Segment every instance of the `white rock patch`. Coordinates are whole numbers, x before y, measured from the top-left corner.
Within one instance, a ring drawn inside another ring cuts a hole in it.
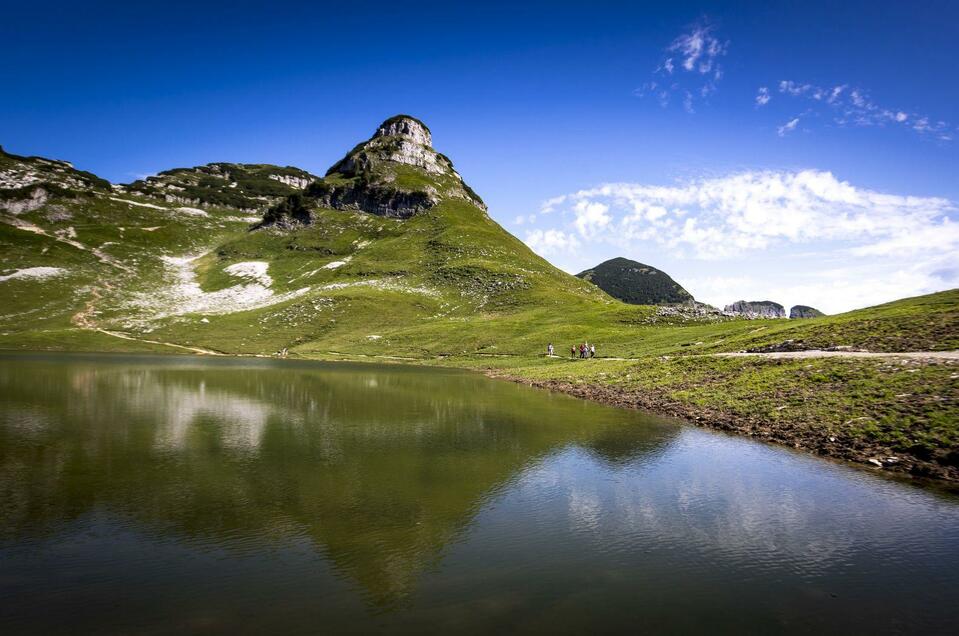
[[[213,292],[204,292],[197,281],[192,262],[204,254],[192,257],[160,257],[169,267],[173,281],[171,285],[153,292],[136,294],[132,303],[134,307],[144,310],[150,320],[191,313],[214,315],[232,313],[265,307],[303,295],[309,291],[308,287],[277,295],[271,288],[273,281],[268,272],[268,262],[248,262],[236,263],[225,268],[226,273],[249,281]]]
[[[233,264],[224,268],[225,272],[236,277],[253,279],[259,281],[263,286],[268,287],[272,286],[273,281],[268,272],[269,263],[252,261],[250,262],[242,262]]]
[[[220,220],[231,222],[246,223],[256,223],[262,221],[262,217],[258,216],[225,216],[220,218]]]
[[[169,210],[169,208],[162,206],[151,204],[138,202],[130,200],[117,197],[106,197],[112,200],[118,202],[124,203],[135,206],[154,209],[163,210]]]
[[[10,274],[0,276],[0,281],[16,279],[31,279],[40,280],[63,275],[67,273],[67,270],[55,267],[35,267],[31,268],[19,269]]]
[[[209,215],[206,211],[198,208],[186,207],[179,207],[175,210],[180,213],[192,216],[203,217],[208,217]]]
[[[348,263],[351,259],[351,257],[347,257],[343,260],[337,261],[333,261],[323,266],[323,269],[336,269]]]

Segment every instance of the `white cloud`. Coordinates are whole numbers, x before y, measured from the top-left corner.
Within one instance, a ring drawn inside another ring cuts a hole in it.
[[[728,43],[722,42],[713,35],[714,28],[710,25],[703,24],[694,27],[690,32],[682,34],[675,39],[666,50],[671,53],[678,53],[682,59],[682,66],[686,71],[695,72],[703,75],[715,72],[718,68],[718,58],[725,55]],[[671,63],[671,58],[666,61]]]
[[[661,79],[652,79],[634,92],[639,96],[652,96],[664,107],[668,106],[673,95],[681,95],[683,108],[690,113],[695,113],[694,103],[697,96],[704,99],[716,91],[717,83],[723,78],[723,70],[719,61],[726,55],[729,42],[718,39],[714,25],[705,22],[691,26],[689,31],[678,35],[665,49],[663,59],[654,71],[654,76]]]
[[[554,229],[544,230],[537,229],[526,233],[525,243],[534,251],[542,256],[547,256],[554,253],[573,250],[579,246],[579,242],[575,235]]]
[[[766,87],[759,87],[755,101],[757,106],[763,106],[767,104],[771,99],[768,88]]]
[[[541,255],[556,253],[569,260],[569,253],[592,249],[608,258],[611,247],[618,254],[654,259],[658,267],[672,261],[672,267],[693,275],[683,282],[697,298],[718,305],[740,298],[809,304],[831,312],[959,286],[959,207],[946,198],[885,193],[852,185],[825,171],[748,171],[717,178],[695,180],[671,186],[631,183],[606,184],[552,199],[554,228],[528,232],[526,242]],[[693,266],[695,260],[711,261],[706,277],[702,266]]]
[[[800,120],[798,117],[791,120],[785,124],[781,126],[777,127],[777,134],[781,137],[794,130],[797,126]]]
[[[690,246],[701,259],[737,254],[753,249],[762,249],[781,242],[800,243],[820,240],[853,242],[858,254],[912,253],[931,243],[936,249],[959,248],[959,225],[950,218],[956,211],[955,203],[943,198],[894,195],[856,187],[824,171],[806,170],[797,172],[749,171],[718,178],[697,180],[674,187],[624,183],[608,184],[564,196],[566,219],[582,236],[615,239],[645,238],[669,246]]]
[[[590,237],[602,230],[609,224],[612,218],[608,215],[609,205],[597,202],[591,202],[587,200],[579,200],[572,206],[572,210],[576,217],[574,224],[581,235],[585,237]]]
[[[889,125],[900,125],[918,132],[921,136],[931,137],[941,141],[952,141],[955,131],[946,121],[932,121],[928,117],[898,109],[885,108],[872,101],[867,92],[859,88],[849,89],[847,84],[823,87],[786,80],[778,82],[779,93],[785,96],[804,100],[810,103],[810,112],[825,116],[838,126],[875,127],[883,127]],[[761,87],[755,101],[761,106],[769,101],[760,101],[766,87]],[[777,129],[781,137],[787,131],[781,127]]]

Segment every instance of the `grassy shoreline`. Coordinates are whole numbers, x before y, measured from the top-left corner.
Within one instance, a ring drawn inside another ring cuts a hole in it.
[[[510,368],[487,366],[483,371],[490,377],[512,381],[618,407],[645,410],[682,419],[693,425],[725,431],[876,469],[959,484],[959,456],[955,417],[959,363],[953,361],[823,358],[792,360],[693,356],[668,360],[655,359],[625,362],[595,360],[599,364],[534,365]]]

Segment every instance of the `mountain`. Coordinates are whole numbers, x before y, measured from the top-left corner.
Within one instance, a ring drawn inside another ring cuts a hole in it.
[[[120,191],[157,198],[169,203],[177,203],[194,206],[223,206],[246,210],[262,210],[305,188],[319,178],[299,168],[259,164],[212,163],[202,166],[168,170],[121,187]]]
[[[221,163],[171,171],[125,186],[115,186],[59,162],[5,155],[0,177],[10,186],[2,192],[7,212],[0,211],[0,244],[5,258],[0,274],[0,341],[31,348],[58,347],[93,349],[180,349],[270,354],[282,351],[303,355],[389,355],[413,357],[539,349],[544,338],[580,339],[582,327],[602,312],[618,315],[626,309],[596,288],[553,267],[490,218],[483,203],[458,174],[451,161],[433,148],[431,131],[415,118],[400,115],[387,120],[319,178],[299,170],[263,165]],[[23,187],[51,182],[41,202]],[[563,326],[566,335],[544,327],[577,316],[583,318]]]
[[[741,300],[728,305],[724,309],[724,313],[751,318],[785,318],[786,314],[783,306],[772,301],[747,301]]]
[[[398,115],[383,122],[370,139],[358,145],[329,169],[324,177],[309,185],[301,197],[291,197],[285,203],[274,208],[264,217],[263,226],[277,225],[287,227],[313,224],[316,220],[315,209],[357,210],[380,216],[404,219],[432,208],[444,201],[465,202],[484,211],[486,206],[454,169],[451,160],[433,149],[431,132],[420,120],[404,115]]]
[[[668,305],[694,302],[692,295],[665,273],[654,267],[624,258],[618,257],[606,261],[592,268],[579,273],[575,276],[594,284],[611,296],[629,304],[640,305]]]
[[[817,309],[808,306],[800,305],[796,305],[791,308],[789,312],[789,318],[794,319],[815,318],[824,316],[825,314]]]
[[[899,310],[830,317],[845,328],[838,334],[817,321],[795,321],[753,335],[751,326],[708,312],[621,303],[596,285],[609,262],[593,269],[588,282],[558,270],[497,224],[448,158],[434,150],[430,129],[414,118],[398,115],[373,128],[373,134],[333,164],[323,177],[263,164],[219,163],[168,171],[128,186],[115,185],[63,161],[1,153],[0,162],[0,348],[147,351],[195,351],[322,358],[369,358],[504,363],[543,351],[549,341],[561,352],[576,342],[596,342],[598,355],[625,357],[752,348],[792,339],[823,346],[860,346],[874,350],[954,346],[953,294],[906,317]],[[665,294],[636,300],[640,302],[688,302],[692,299],[664,273],[623,259],[641,281],[662,281]]]

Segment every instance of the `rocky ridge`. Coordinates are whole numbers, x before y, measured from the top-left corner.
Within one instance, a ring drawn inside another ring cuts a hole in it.
[[[98,191],[104,192],[110,190],[111,186],[109,182],[89,172],[78,170],[69,162],[33,156],[23,156],[7,153],[0,146],[0,210],[16,215],[40,208],[54,195],[86,195]]]
[[[778,303],[771,301],[748,301],[740,300],[728,305],[724,309],[724,313],[735,316],[739,316],[752,319],[763,318],[786,318],[786,313],[784,307]]]
[[[309,185],[303,192],[289,197],[268,211],[261,226],[291,227],[312,224],[315,218],[314,211],[318,208],[361,211],[390,218],[407,218],[430,209],[444,200],[459,199],[485,211],[487,207],[455,170],[451,161],[432,147],[432,136],[425,124],[408,115],[397,115],[383,122],[370,139],[358,145],[329,169],[324,177]]]
[[[190,168],[178,168],[161,172],[118,188],[122,191],[151,197],[170,203],[197,206],[221,206],[243,210],[262,211],[290,195],[305,189],[318,178],[304,170],[289,166],[284,167],[268,164],[243,164],[218,162]]]

